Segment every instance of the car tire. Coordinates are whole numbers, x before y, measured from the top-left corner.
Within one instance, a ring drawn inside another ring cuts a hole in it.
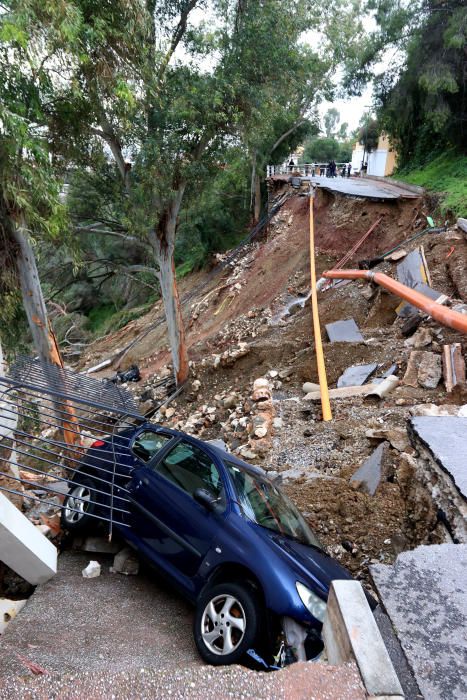
[[[79,476],[79,480],[71,482],[70,490],[66,496],[62,507],[61,518],[61,525],[63,529],[74,533],[83,532],[89,529],[92,524],[98,522],[93,516],[99,503],[99,495],[96,491],[97,487],[96,482],[89,476]]]
[[[252,589],[242,584],[234,583],[220,583],[206,590],[200,597],[197,603],[194,625],[194,640],[199,653],[204,661],[213,665],[226,665],[236,663],[241,659],[250,648],[254,647],[257,640],[260,627],[261,608],[258,600]]]

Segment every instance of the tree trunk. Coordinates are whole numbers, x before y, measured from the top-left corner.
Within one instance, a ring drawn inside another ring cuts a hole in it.
[[[21,288],[23,303],[32,337],[35,349],[41,361],[64,367],[55,336],[50,327],[33,249],[30,242],[24,216],[20,214],[16,225],[11,226],[12,236],[18,246],[16,265]],[[65,442],[70,445],[76,446],[81,444],[79,425],[73,408],[65,399],[60,402],[52,399],[58,419],[62,427]]]
[[[30,243],[24,217],[20,215],[17,225],[12,227],[12,235],[19,248],[17,258],[17,268],[24,306],[35,349],[41,360],[63,366],[55,338],[49,327],[46,308],[38,273],[34,252]]]
[[[159,268],[159,279],[167,324],[167,328],[172,357],[175,379],[178,386],[187,380],[189,372],[188,358],[182,314],[176,279],[174,257],[175,237],[177,224],[177,220],[186,184],[181,184],[172,201],[167,207],[160,219],[156,230],[152,230],[150,239],[154,249],[155,255]]]
[[[261,183],[260,176],[258,172],[256,172],[255,177],[255,190],[254,213],[254,219],[255,225],[259,221],[261,210]]]

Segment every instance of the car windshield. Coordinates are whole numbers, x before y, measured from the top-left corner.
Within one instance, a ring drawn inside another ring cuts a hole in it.
[[[289,499],[273,484],[259,476],[253,475],[232,463],[224,462],[234,484],[239,504],[245,517],[257,524],[268,529],[294,539],[304,544],[318,547],[322,550],[322,545],[309,527],[301,514]]]

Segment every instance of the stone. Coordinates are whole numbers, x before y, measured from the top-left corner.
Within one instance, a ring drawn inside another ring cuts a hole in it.
[[[363,463],[352,476],[350,480],[351,482],[355,481],[360,483],[362,488],[370,495],[374,495],[381,481],[383,470],[382,465],[385,449],[388,443],[383,441]]]
[[[467,233],[467,219],[463,218],[458,218],[457,221],[457,227],[463,231],[465,233]]]
[[[278,430],[282,428],[283,424],[282,418],[279,417],[275,417],[273,420],[273,428],[276,430]]]
[[[268,400],[272,398],[270,385],[268,379],[263,377],[255,380],[253,384],[253,390],[252,397],[253,401],[258,402]]]
[[[409,438],[405,429],[392,428],[394,429],[369,429],[365,431],[365,436],[371,439],[376,439],[385,440],[389,442],[391,446],[400,452],[410,452],[411,448]]]
[[[200,388],[201,388],[201,384],[200,380],[196,379],[192,382],[192,388],[194,392],[199,392]]]
[[[271,370],[270,372],[269,370],[269,376],[274,379],[275,378],[277,377],[279,373],[275,370]]]
[[[442,376],[442,366],[441,357],[433,353],[425,353],[420,362],[418,370],[418,381],[421,386],[428,389],[435,389],[440,381]]]
[[[237,398],[234,394],[230,394],[224,399],[222,403],[224,408],[229,409],[229,408],[233,408],[236,406],[237,402]]]
[[[432,343],[433,338],[431,330],[428,328],[423,327],[418,329],[411,337],[404,341],[404,347],[412,347],[415,349],[420,349],[429,345]]]
[[[125,575],[138,575],[139,571],[139,560],[134,550],[129,547],[125,547],[115,555],[113,563],[113,572]]]
[[[89,579],[99,577],[101,573],[101,565],[96,560],[91,560],[86,567],[82,570],[82,574],[83,578]]]
[[[453,416],[458,415],[458,406],[450,404],[442,405],[436,405],[431,403],[427,404],[416,405],[411,408],[410,412],[412,416]]]
[[[168,407],[167,409],[166,407],[165,415],[166,419],[170,419],[175,413],[175,409],[172,407]]]
[[[402,383],[408,386],[415,388],[420,385],[425,388],[435,389],[442,377],[442,365],[440,356],[428,351],[414,350],[410,354],[406,372],[403,378]]]
[[[254,430],[254,433],[255,437],[260,438],[262,438],[266,436],[268,432],[267,428],[264,426],[260,426]]]

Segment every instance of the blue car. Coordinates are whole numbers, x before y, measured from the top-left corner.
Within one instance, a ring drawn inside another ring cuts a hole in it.
[[[250,648],[264,649],[264,639],[279,645],[285,630],[295,629],[301,642],[294,642],[299,659],[314,657],[321,645],[320,635],[331,580],[351,578],[350,573],[326,553],[299,511],[262,469],[250,465],[217,447],[180,432],[146,423],[142,426],[93,443],[82,459],[70,482],[62,513],[62,524],[65,529],[76,532],[90,527],[95,518],[108,519],[111,506],[115,525],[124,539],[170,580],[185,597],[195,604],[194,637],[201,658],[214,665],[237,663]]]

